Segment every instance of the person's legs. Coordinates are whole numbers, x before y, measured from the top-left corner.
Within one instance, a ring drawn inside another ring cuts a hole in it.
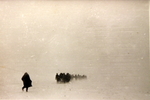
[[[23,86],[22,89],[23,92],[25,87],[25,86]]]
[[[28,92],[28,87],[26,87],[26,92]]]

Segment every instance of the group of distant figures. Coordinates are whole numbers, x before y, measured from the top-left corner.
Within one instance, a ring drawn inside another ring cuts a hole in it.
[[[59,73],[61,74],[56,73],[56,77],[54,78],[58,81],[56,82],[64,82],[65,83],[70,81],[71,79],[71,75],[69,73],[65,74],[66,73]]]
[[[79,79],[86,79],[87,77],[88,76],[84,75],[74,74],[76,75],[67,73],[66,74],[64,73],[59,73],[61,74],[56,73],[55,80],[56,78],[57,83],[64,83],[69,82],[74,79],[76,80]]]
[[[59,73],[61,74],[56,73],[55,80],[56,78],[57,83],[65,83],[69,82],[73,79],[77,80],[78,79],[85,79],[88,77],[86,75],[82,75],[76,74],[75,75],[67,73],[66,74],[64,73]],[[24,92],[24,88],[26,88],[26,92],[28,92],[28,88],[31,87],[32,87],[32,80],[30,78],[29,74],[26,72],[25,72],[21,79],[23,81],[23,85],[22,89]]]

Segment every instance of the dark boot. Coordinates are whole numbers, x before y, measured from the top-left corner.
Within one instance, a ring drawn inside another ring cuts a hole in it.
[[[26,87],[26,92],[28,92],[28,87]]]
[[[22,87],[22,91],[24,91],[24,88],[26,87]]]

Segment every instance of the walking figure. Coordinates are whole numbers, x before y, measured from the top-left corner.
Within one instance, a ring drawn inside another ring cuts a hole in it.
[[[22,89],[24,92],[24,88],[26,88],[26,92],[28,92],[28,88],[31,87],[32,87],[32,80],[30,78],[29,74],[26,72],[25,72],[21,79],[22,79],[24,87],[23,85]]]

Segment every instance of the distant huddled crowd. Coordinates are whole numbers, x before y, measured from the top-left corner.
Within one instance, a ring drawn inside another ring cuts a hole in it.
[[[74,79],[76,80],[79,79],[86,79],[88,77],[85,75],[74,74],[76,75],[72,74],[66,73],[59,73],[61,74],[56,73],[55,80],[56,78],[57,83],[64,83],[69,82]]]
[[[86,75],[82,75],[76,74],[78,75],[72,75],[72,78],[77,79],[75,80],[80,79],[86,79],[88,77]]]
[[[56,73],[56,77],[54,78],[58,81],[56,82],[65,82],[63,83],[68,82],[71,80],[71,75],[69,73],[65,74],[66,73],[59,73],[61,74]]]

